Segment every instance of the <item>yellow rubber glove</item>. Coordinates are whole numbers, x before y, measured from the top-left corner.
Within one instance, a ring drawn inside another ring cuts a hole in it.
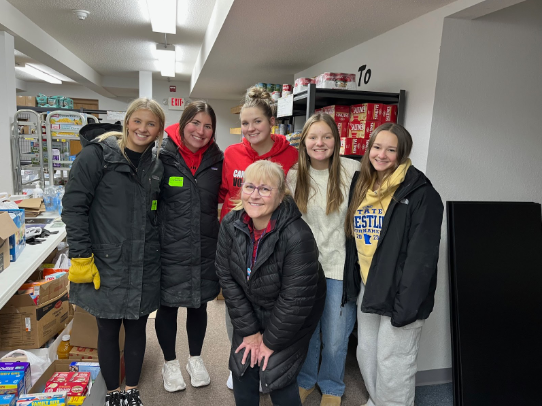
[[[68,277],[71,282],[78,283],[89,283],[93,282],[96,290],[100,289],[100,276],[97,268],[94,262],[94,254],[89,258],[72,258]]]

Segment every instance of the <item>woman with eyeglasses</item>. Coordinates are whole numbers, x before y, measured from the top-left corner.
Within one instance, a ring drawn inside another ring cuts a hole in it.
[[[250,406],[259,404],[259,384],[265,394],[269,392],[274,405],[301,406],[301,401],[296,378],[303,365],[312,335],[317,326],[323,311],[326,293],[326,283],[323,271],[318,261],[318,248],[310,228],[302,219],[298,209],[286,186],[284,173],[280,165],[262,159],[248,166],[245,171],[240,196],[233,210],[223,218],[220,230],[216,258],[216,268],[233,327],[233,337],[229,365],[233,375],[233,390],[237,405]]]

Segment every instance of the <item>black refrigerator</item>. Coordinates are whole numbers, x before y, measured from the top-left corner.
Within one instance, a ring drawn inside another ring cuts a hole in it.
[[[542,234],[541,205],[536,203],[512,202],[447,202],[448,247],[449,251],[450,303],[453,369],[454,406],[542,406]]]

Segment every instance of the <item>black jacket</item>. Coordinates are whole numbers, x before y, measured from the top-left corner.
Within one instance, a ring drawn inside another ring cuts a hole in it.
[[[285,387],[295,381],[306,356],[309,342],[323,311],[326,293],[325,275],[318,261],[318,248],[310,228],[301,218],[301,214],[291,197],[286,197],[273,214],[272,220],[276,220],[274,229],[263,235],[259,243],[257,259],[252,269],[251,278],[247,282],[247,265],[251,261],[253,248],[248,227],[242,220],[243,210],[231,212],[223,218],[220,230],[216,261],[218,274],[234,331],[229,365],[232,372],[239,377],[243,375],[250,363],[248,358],[245,366],[241,364],[244,351],[234,354],[244,337],[262,332],[264,344],[274,352],[270,358],[266,370],[260,372],[263,391],[268,392]]]
[[[70,258],[87,258],[94,254],[94,259],[101,278],[101,288],[95,291],[93,283],[70,284],[70,301],[83,308],[97,317],[115,319],[137,319],[156,310],[159,304],[160,255],[156,204],[163,172],[162,163],[156,158],[151,145],[142,155],[137,170],[125,159],[118,146],[116,137],[110,137],[100,143],[95,137],[110,130],[121,131],[122,127],[108,124],[90,124],[81,129],[80,138],[84,147],[73,164],[63,199],[62,218],[66,226]]]
[[[422,172],[412,166],[408,169],[405,179],[396,191],[385,215],[377,247],[373,257],[361,306],[362,311],[391,317],[391,324],[396,327],[401,327],[418,320],[426,319],[432,312],[437,279],[437,266],[443,214],[443,205],[440,197],[429,180]],[[343,290],[343,301],[354,301],[359,293],[361,280],[355,238],[349,237],[346,243],[346,259]],[[359,173],[356,173],[352,183],[351,195]]]
[[[220,288],[215,268],[216,247],[219,228],[218,213],[218,198],[222,175],[223,154],[215,142],[203,154],[201,163],[194,176],[180,154],[177,145],[168,137],[164,142],[160,157],[164,166],[164,175],[162,184],[159,208],[162,270],[161,285],[161,304],[171,307],[183,307],[198,308],[202,304],[214,299],[218,295]]]

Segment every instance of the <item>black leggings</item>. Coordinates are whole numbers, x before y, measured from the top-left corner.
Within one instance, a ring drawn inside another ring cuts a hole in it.
[[[98,353],[100,368],[106,384],[107,390],[111,391],[117,389],[120,385],[119,378],[120,360],[119,335],[121,324],[124,324],[125,334],[125,345],[124,349],[126,380],[126,386],[137,386],[139,381],[145,352],[146,342],[146,326],[148,315],[140,317],[138,320],[118,319],[110,319],[96,318],[98,327]]]
[[[168,307],[162,305],[158,310],[155,322],[156,333],[166,361],[176,360],[176,354],[175,350],[177,330],[177,319],[178,307]],[[203,303],[199,308],[187,308],[187,312],[186,327],[188,339],[190,356],[200,356],[206,332],[207,322],[207,303]]]

